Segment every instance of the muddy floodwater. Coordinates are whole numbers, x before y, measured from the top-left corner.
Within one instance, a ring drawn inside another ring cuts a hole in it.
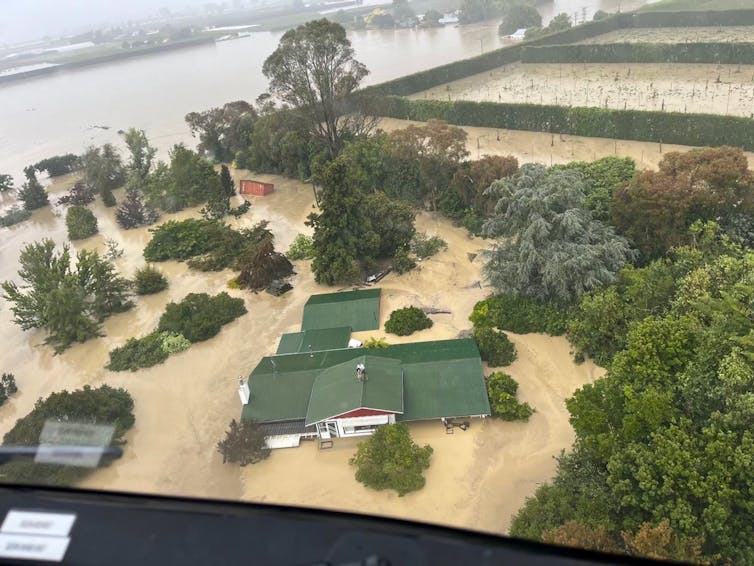
[[[717,114],[751,117],[754,112],[754,65],[656,64],[527,64],[517,63],[448,83],[413,95],[415,99],[459,100],[543,104],[620,109]]]
[[[754,42],[754,26],[723,26],[719,27],[662,28],[634,28],[617,30],[578,42],[582,44],[638,43],[749,43]]]
[[[551,477],[555,468],[554,456],[571,445],[573,437],[564,400],[582,385],[592,381],[604,371],[588,362],[577,366],[571,359],[567,340],[540,335],[510,336],[518,348],[518,359],[506,370],[520,382],[519,396],[537,410],[528,423],[474,422],[470,430],[447,436],[441,423],[415,423],[410,429],[418,442],[431,444],[435,450],[424,490],[399,499],[394,493],[370,491],[356,482],[347,461],[356,449],[353,440],[337,441],[334,450],[319,451],[313,442],[299,448],[275,451],[267,461],[255,466],[224,465],[215,447],[232,418],[238,418],[241,409],[236,391],[238,377],[249,373],[262,356],[274,353],[280,334],[299,329],[304,303],[312,293],[332,291],[315,283],[307,260],[295,263],[294,290],[282,297],[226,289],[233,272],[206,273],[191,271],[181,262],[158,263],[171,285],[159,294],[137,298],[134,310],[111,317],[104,326],[106,336],[78,344],[57,357],[43,343],[43,331],[23,331],[12,322],[9,307],[4,301],[0,313],[0,338],[4,345],[0,370],[14,372],[20,391],[0,408],[0,435],[10,429],[18,418],[30,412],[36,400],[55,391],[106,384],[127,389],[135,400],[135,426],[128,434],[124,457],[107,468],[95,471],[81,485],[92,488],[276,502],[398,516],[495,532],[505,532],[511,517],[537,485]],[[384,336],[390,342],[454,338],[471,327],[468,317],[475,303],[492,292],[482,281],[480,251],[490,245],[431,213],[418,214],[417,229],[446,239],[448,249],[421,263],[416,271],[400,276],[391,274],[382,281],[381,326],[394,308],[410,305],[438,307],[451,313],[433,315],[434,327],[401,339],[380,331],[357,333],[357,337]],[[116,373],[105,370],[109,349],[153,330],[167,302],[179,300],[189,292],[226,292],[244,299],[249,312],[223,328],[218,336],[173,356],[161,365],[135,372]],[[267,174],[254,177],[275,183],[274,194],[254,199],[250,213],[230,223],[239,228],[268,219],[279,249],[285,250],[297,233],[309,231],[303,224],[314,203],[311,186]],[[0,231],[0,279],[16,279],[17,259],[24,244],[49,236],[59,244],[67,242],[61,208],[53,207],[36,211],[28,222]],[[113,219],[113,210],[104,208],[99,200],[91,206],[99,220],[100,234],[73,246],[103,251],[105,238],[115,239],[125,252],[115,263],[122,274],[129,277],[143,262],[142,251],[149,238],[148,228],[121,231]],[[50,190],[54,198],[76,180],[71,176],[58,179]],[[196,209],[162,217],[161,221],[199,215]],[[236,180],[249,173],[235,171]]]
[[[470,159],[478,159],[485,155],[511,155],[517,158],[520,164],[530,162],[538,162],[547,165],[567,163],[571,161],[590,161],[609,156],[629,157],[635,160],[638,169],[655,169],[666,153],[673,151],[687,151],[694,148],[690,146],[660,143],[554,134],[539,132],[463,126],[468,135],[466,145]],[[382,119],[379,126],[386,131],[404,128],[410,124],[419,124],[419,122],[393,119]],[[754,152],[745,152],[750,164],[754,163]]]

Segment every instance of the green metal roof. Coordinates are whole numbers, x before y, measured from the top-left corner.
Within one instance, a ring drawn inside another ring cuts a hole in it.
[[[326,370],[342,364],[348,367],[355,381],[355,366],[357,358],[391,358],[398,361],[403,375],[403,414],[396,416],[398,420],[406,421],[446,417],[490,414],[481,361],[474,339],[459,339],[394,345],[383,349],[346,349],[284,355],[263,358],[248,378],[251,391],[250,402],[244,407],[242,418],[253,418],[263,422],[306,418],[316,379]],[[330,416],[344,412],[336,409]]]
[[[370,355],[362,355],[356,358],[336,365],[322,371],[315,380],[313,386],[306,416],[306,426],[362,407],[399,413],[403,411],[403,384],[401,364],[399,360]],[[365,365],[366,380],[362,381],[357,380],[356,366],[360,363]],[[363,349],[359,352],[363,354]]]
[[[312,295],[304,306],[302,326],[302,331],[329,328],[348,326],[354,331],[374,330],[379,328],[379,311],[381,288],[314,295]]]
[[[340,327],[338,328],[315,329],[294,333],[283,334],[277,349],[277,354],[287,354],[347,348],[351,333],[350,327]]]

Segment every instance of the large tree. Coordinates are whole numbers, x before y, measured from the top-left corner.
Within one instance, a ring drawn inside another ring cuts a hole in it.
[[[245,151],[250,145],[254,123],[258,116],[252,105],[247,102],[240,100],[227,103],[221,107],[217,107],[201,112],[192,112],[186,115],[185,119],[193,136],[198,136],[200,141],[197,148],[200,153],[209,152],[214,159],[221,161],[230,161],[234,159],[239,151]]]
[[[525,164],[516,176],[493,183],[488,191],[499,199],[493,217],[484,225],[487,236],[498,238],[494,248],[488,252],[484,272],[494,287],[501,291],[543,299],[571,302],[587,291],[613,281],[616,273],[635,256],[625,239],[615,234],[613,229],[594,219],[584,204],[584,180],[578,172],[561,170],[551,171],[541,164]]]
[[[151,145],[144,131],[135,128],[131,128],[122,135],[130,153],[130,157],[127,167],[127,177],[128,187],[142,190],[147,181],[157,149]]]
[[[33,328],[42,328],[48,331],[47,343],[52,344],[57,352],[61,352],[75,342],[82,342],[101,333],[101,321],[112,314],[125,311],[131,307],[128,282],[117,275],[111,263],[99,257],[96,252],[82,250],[77,254],[75,271],[71,269],[71,257],[67,245],[57,254],[53,240],[46,239],[26,246],[20,254],[19,278],[24,282],[20,287],[15,282],[5,281],[2,285],[4,298],[10,302],[15,322],[25,330]]]
[[[516,2],[505,9],[503,13],[503,20],[498,29],[500,35],[509,35],[520,29],[541,26],[542,22],[541,16],[535,7],[526,3]]]
[[[91,190],[100,194],[104,204],[109,207],[116,204],[112,191],[125,183],[125,170],[122,164],[120,156],[116,149],[110,144],[106,144],[101,147],[90,147],[80,158],[84,181]]]
[[[360,112],[353,112],[353,94],[369,71],[363,64],[354,59],[354,51],[343,27],[326,19],[321,19],[308,22],[286,32],[281,39],[277,48],[264,62],[263,73],[270,81],[270,91],[284,103],[301,111],[306,115],[310,133],[324,144],[332,158],[341,148],[345,137],[367,133],[375,122]]]
[[[35,170],[33,166],[29,166],[24,169],[24,173],[27,179],[18,192],[19,199],[23,202],[25,210],[30,211],[49,205],[49,198],[47,193],[37,179]]]
[[[630,183],[615,192],[611,216],[618,229],[630,239],[642,253],[645,262],[658,257],[672,247],[690,243],[688,228],[697,220],[715,220],[727,228],[735,215],[743,215],[750,225],[754,219],[754,176],[748,168],[747,158],[740,148],[722,147],[667,153],[660,163],[658,171],[644,171],[636,175]]]

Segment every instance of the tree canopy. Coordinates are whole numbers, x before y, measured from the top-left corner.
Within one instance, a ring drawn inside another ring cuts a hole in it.
[[[71,259],[68,246],[63,246],[62,252],[56,253],[54,241],[47,239],[26,246],[20,253],[18,277],[24,282],[21,286],[12,281],[2,282],[3,297],[10,302],[15,322],[25,330],[33,328],[43,328],[49,333],[45,343],[53,345],[56,352],[60,353],[75,342],[82,342],[101,334],[101,324],[104,319],[113,314],[127,310],[132,306],[129,296],[129,282],[117,275],[113,264],[99,257],[96,252],[85,250],[77,252],[75,271],[71,269]]]
[[[284,103],[299,110],[306,116],[310,133],[324,144],[331,157],[335,157],[342,145],[345,136],[364,134],[373,124],[359,112],[351,113],[344,112],[350,102],[350,98],[368,72],[363,64],[354,59],[354,51],[343,27],[326,19],[311,21],[287,31],[282,37],[277,48],[264,62],[263,73],[270,81],[269,87],[272,94]]]
[[[591,213],[584,208],[584,181],[580,174],[566,170],[549,170],[540,164],[525,164],[514,177],[493,183],[488,192],[499,198],[494,215],[485,225],[485,233],[490,237],[500,238],[487,256],[484,272],[489,281],[499,290],[542,299],[550,298],[567,303],[579,299],[584,292],[611,282],[620,268],[635,256],[625,239],[616,235],[612,228],[592,218]]]
[[[269,456],[270,450],[266,445],[264,432],[256,422],[247,420],[237,421],[233,419],[226,434],[225,438],[218,442],[217,451],[223,455],[223,462],[237,463],[241,466],[258,463]]]
[[[105,384],[95,389],[87,385],[81,389],[69,392],[65,390],[53,393],[44,399],[39,399],[30,413],[19,419],[3,438],[3,445],[39,446],[41,433],[47,421],[90,423],[113,426],[113,435],[108,446],[121,446],[125,445],[124,434],[134,425],[133,400],[128,392],[123,389],[115,389]],[[94,468],[69,466],[54,464],[43,464],[28,460],[8,462],[2,466],[3,481],[10,483],[21,483],[68,486],[72,485],[92,472]],[[107,465],[110,461],[104,458],[100,465]]]
[[[200,154],[209,153],[218,161],[230,161],[234,159],[238,152],[246,150],[250,144],[257,113],[251,104],[242,100],[238,100],[201,112],[192,112],[185,115],[185,120],[189,127],[193,136],[199,136],[198,150]]]

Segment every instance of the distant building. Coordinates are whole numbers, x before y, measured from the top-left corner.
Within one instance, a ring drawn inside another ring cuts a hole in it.
[[[348,347],[350,334],[354,326],[367,330],[378,328],[380,289],[365,290],[312,296],[306,304],[302,332],[283,335],[275,355],[263,358],[251,373],[247,382],[250,391],[249,402],[243,406],[242,419],[256,419],[267,433],[267,443],[270,448],[295,447],[304,439],[319,439],[322,444],[336,438],[371,435],[379,426],[387,423],[489,416],[490,412],[480,355],[473,339],[446,340],[393,345],[383,348]],[[319,318],[331,328],[317,328]]]
[[[456,24],[460,22],[458,15],[454,13],[443,14],[443,17],[438,20],[438,23],[445,25],[446,24]]]
[[[527,28],[518,28],[514,33],[504,37],[515,40],[521,40],[525,39],[526,32]]]

